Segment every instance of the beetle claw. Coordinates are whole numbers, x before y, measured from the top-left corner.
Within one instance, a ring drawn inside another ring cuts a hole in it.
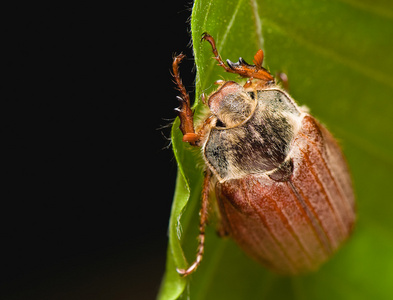
[[[200,259],[199,261],[195,261],[188,269],[181,269],[177,268],[176,270],[180,275],[185,277],[186,276],[190,275],[192,273],[196,270],[200,263]]]

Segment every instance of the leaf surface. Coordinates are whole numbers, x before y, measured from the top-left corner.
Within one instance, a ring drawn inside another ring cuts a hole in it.
[[[223,59],[237,61],[240,56],[250,63],[259,47],[265,51],[265,66],[273,73],[284,72],[289,76],[290,92],[298,104],[308,106],[313,114],[334,134],[342,146],[352,171],[358,206],[358,220],[354,234],[339,252],[317,272],[303,276],[291,277],[281,277],[256,264],[241,251],[232,240],[218,238],[213,227],[208,225],[204,258],[197,272],[188,278],[181,278],[176,272],[175,267],[187,267],[194,259],[197,245],[199,204],[202,181],[202,161],[199,153],[181,141],[181,134],[178,129],[178,120],[174,124],[172,137],[174,150],[179,167],[178,177],[170,223],[167,269],[159,297],[161,299],[252,299],[393,299],[393,202],[391,188],[393,161],[393,36],[393,5],[392,1],[370,0],[313,1],[309,0],[238,0],[196,0],[193,7],[191,25],[196,67],[196,115],[203,105],[198,100],[202,93],[210,94],[216,87],[212,84],[218,79],[238,80],[236,75],[225,73],[212,58],[210,44],[200,41],[201,34],[207,30],[216,40],[218,49]]]

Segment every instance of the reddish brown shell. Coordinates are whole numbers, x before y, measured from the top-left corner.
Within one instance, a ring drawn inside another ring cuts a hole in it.
[[[302,121],[302,127],[293,141],[290,156],[293,162],[293,172],[289,180],[284,182],[278,182],[271,179],[265,174],[251,174],[239,179],[233,179],[217,184],[216,189],[217,198],[224,227],[244,251],[259,262],[281,274],[297,274],[315,270],[332,255],[349,236],[355,220],[355,204],[351,181],[345,160],[339,147],[329,132],[318,123],[313,117],[306,115]]]

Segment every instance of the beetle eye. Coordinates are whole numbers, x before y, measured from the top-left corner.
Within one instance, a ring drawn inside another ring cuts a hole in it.
[[[255,92],[254,91],[250,91],[249,93],[248,91],[248,94],[251,98],[252,99],[254,100],[255,98]]]
[[[226,126],[221,120],[217,118],[216,125],[216,127],[226,127]]]

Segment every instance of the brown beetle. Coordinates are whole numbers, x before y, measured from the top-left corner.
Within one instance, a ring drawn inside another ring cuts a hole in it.
[[[218,53],[214,39],[205,32],[201,38],[211,44],[215,58],[225,71],[238,74],[248,79],[243,86],[233,81],[220,82],[220,87],[206,101],[210,111],[203,122],[194,131],[194,122],[189,97],[181,81],[177,67],[184,56],[180,55],[173,60],[173,75],[181,95],[179,113],[184,142],[201,148],[206,167],[201,206],[199,244],[195,262],[187,269],[178,269],[179,274],[188,275],[195,271],[201,261],[204,250],[205,227],[207,219],[209,188],[215,185],[215,193],[220,213],[221,226],[225,232],[233,238],[242,249],[257,261],[278,273],[292,275],[315,270],[330,257],[349,236],[355,222],[355,203],[351,180],[346,163],[340,148],[330,133],[313,117],[297,105],[291,97],[276,84],[272,75],[262,65],[263,53],[260,49],[254,57],[254,65],[247,64],[241,57],[237,63],[229,61],[225,64]]]

